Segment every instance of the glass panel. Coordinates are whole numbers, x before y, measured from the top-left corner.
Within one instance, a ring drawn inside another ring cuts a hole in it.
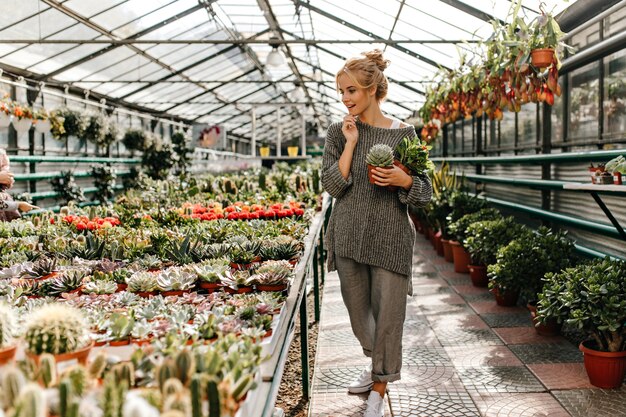
[[[622,31],[626,28],[626,7],[622,7],[622,8],[618,10],[610,15],[604,20],[605,38],[612,36]]]
[[[518,114],[518,146],[532,146],[538,144],[537,119],[537,104],[529,103],[522,106],[521,110]],[[556,112],[555,107],[551,111]]]
[[[610,55],[604,59],[605,67],[604,92],[604,136],[611,138],[623,137],[626,129],[626,50],[622,50],[614,54]]]
[[[583,49],[600,41],[599,24],[595,24],[574,35],[568,40],[568,44],[579,50]]]
[[[515,117],[516,113],[507,111],[504,111],[502,120],[500,122],[500,141],[499,146],[504,148],[505,147],[513,147],[515,144],[515,137],[516,133],[515,128]]]
[[[598,135],[598,110],[599,88],[599,66],[597,61],[574,71],[568,75],[570,90],[569,95],[570,99],[568,139],[586,138],[591,139],[596,139]]]

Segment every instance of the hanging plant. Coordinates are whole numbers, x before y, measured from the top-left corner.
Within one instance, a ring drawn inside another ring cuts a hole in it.
[[[191,159],[189,155],[190,151],[187,145],[190,143],[190,137],[180,130],[178,130],[171,135],[171,139],[173,146],[173,151],[178,157],[175,164],[176,170],[178,174],[184,174],[186,173],[191,161]]]
[[[91,142],[98,146],[107,146],[105,139],[109,129],[109,122],[107,117],[101,113],[91,113],[84,116],[86,122],[85,127],[80,137],[82,140]]]
[[[142,158],[142,165],[145,170],[147,175],[154,179],[161,180],[166,179],[171,168],[175,165],[174,154],[169,144],[162,144],[158,142],[154,142],[149,148],[145,149]]]
[[[150,139],[148,133],[142,130],[138,129],[131,129],[127,130],[122,139],[122,142],[128,150],[134,150],[143,151],[150,146]]]
[[[63,140],[67,140],[68,137],[72,136],[81,138],[86,127],[87,122],[80,112],[67,108],[62,108],[54,111],[53,114],[58,121],[62,120],[62,129],[59,129],[58,123],[52,123],[52,134],[55,139]]]
[[[117,142],[120,138],[121,133],[119,127],[113,121],[109,119],[109,124],[108,129],[103,140],[102,146],[107,147]]]

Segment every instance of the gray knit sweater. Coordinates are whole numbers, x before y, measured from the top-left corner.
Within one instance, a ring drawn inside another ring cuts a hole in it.
[[[350,258],[360,263],[376,266],[410,277],[412,269],[412,256],[415,237],[415,229],[408,215],[407,204],[422,208],[430,201],[432,190],[429,178],[424,175],[413,176],[413,186],[407,191],[400,187],[397,191],[390,191],[386,188],[369,183],[367,173],[366,154],[373,145],[383,143],[395,148],[405,136],[415,137],[416,133],[413,127],[394,129],[377,128],[363,123],[357,120],[359,139],[353,155],[350,174],[347,180],[343,178],[338,166],[338,162],[345,146],[346,140],[341,129],[342,123],[334,123],[329,127],[324,148],[323,160],[322,183],[325,189],[335,200],[326,236],[326,244],[329,252],[328,267],[330,271],[335,270],[335,256]]]

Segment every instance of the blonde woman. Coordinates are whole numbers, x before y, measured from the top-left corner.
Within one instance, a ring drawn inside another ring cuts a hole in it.
[[[383,72],[389,64],[380,50],[372,50],[361,57],[349,59],[336,75],[337,87],[347,111],[342,123],[334,123],[329,127],[324,149],[322,182],[326,191],[336,199],[329,224],[327,242],[329,252],[328,269],[338,271],[343,299],[348,311],[352,329],[364,352],[373,361],[347,389],[352,393],[370,392],[365,417],[383,416],[385,391],[388,383],[399,380],[402,362],[402,335],[405,316],[407,292],[411,293],[412,257],[415,231],[407,212],[408,205],[423,207],[430,201],[432,190],[429,178],[424,175],[409,175],[395,166],[390,169],[375,168],[374,175],[376,185],[369,183],[365,159],[368,151],[373,145],[384,143],[395,149],[404,137],[416,137],[414,127],[382,113],[380,106],[387,94],[388,82]],[[391,191],[384,186],[397,186],[397,191]]]
[[[26,202],[17,201],[13,201],[10,195],[5,190],[10,189],[14,183],[14,177],[10,170],[10,163],[7,155],[4,149],[0,149],[0,221],[9,221],[20,217],[18,210],[24,212],[39,208]]]

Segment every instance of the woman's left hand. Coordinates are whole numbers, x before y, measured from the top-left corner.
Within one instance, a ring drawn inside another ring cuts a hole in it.
[[[401,187],[407,190],[410,189],[413,183],[413,179],[410,175],[406,174],[403,170],[394,165],[390,168],[382,168],[378,167],[373,170],[373,177],[375,180],[375,184],[381,186],[389,186],[389,185]]]

